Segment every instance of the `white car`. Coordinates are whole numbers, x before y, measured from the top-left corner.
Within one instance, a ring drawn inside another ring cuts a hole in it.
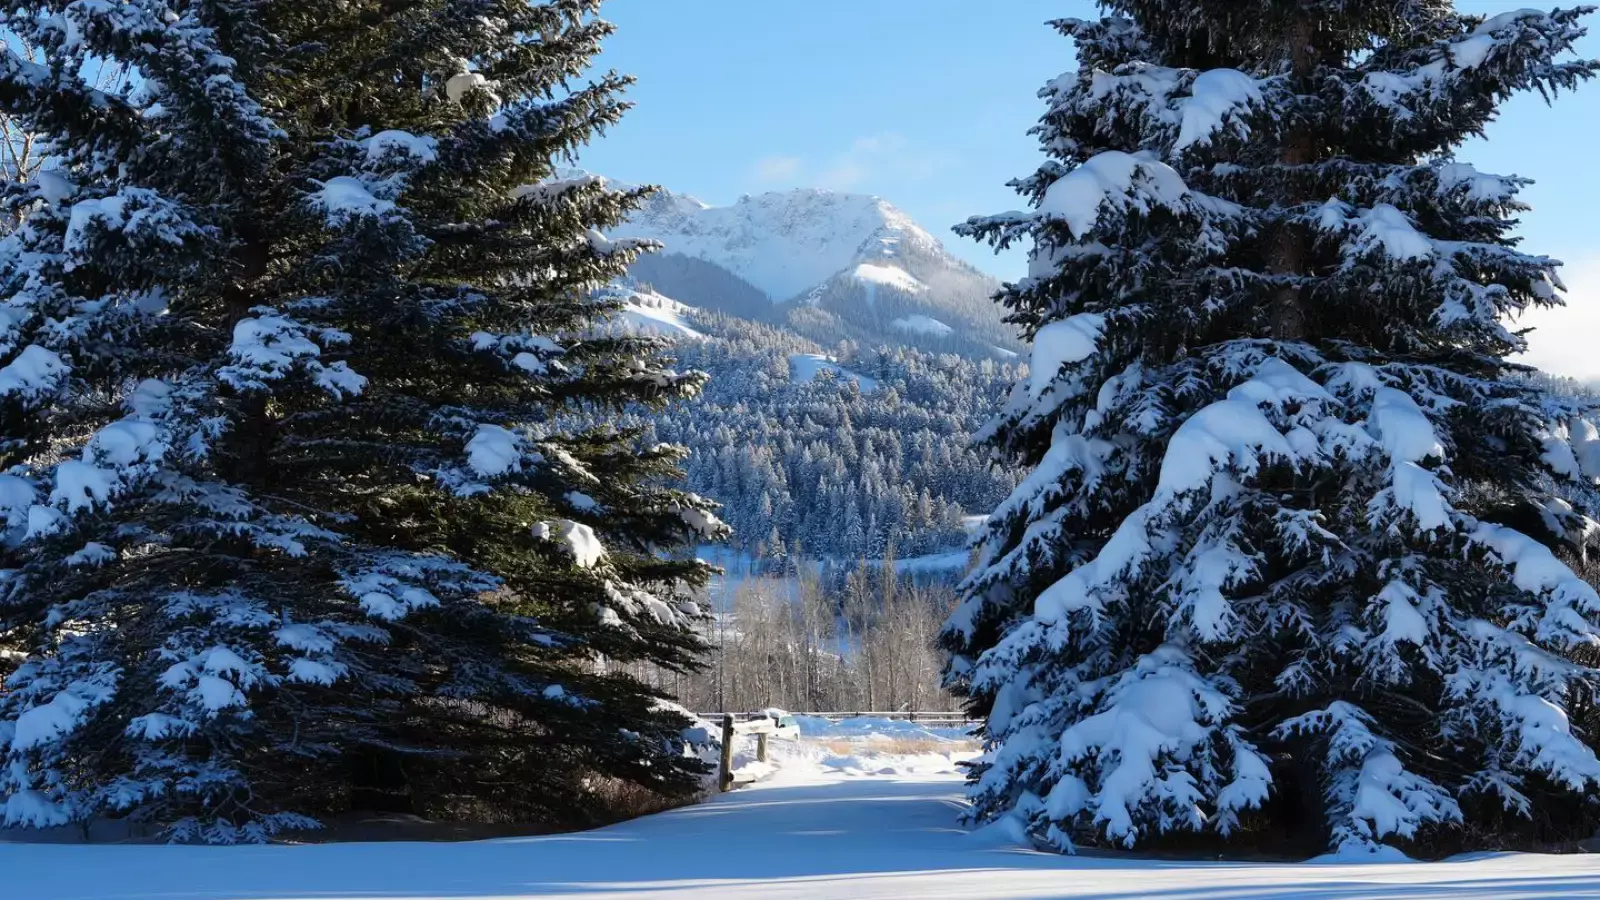
[[[800,729],[796,718],[791,714],[781,709],[769,708],[752,716],[752,721],[764,719],[770,720],[774,723],[769,734],[781,739],[796,740],[800,739]]]

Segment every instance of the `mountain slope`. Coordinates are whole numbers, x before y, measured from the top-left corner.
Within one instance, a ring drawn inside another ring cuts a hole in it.
[[[889,257],[902,250],[939,248],[937,240],[903,213],[880,198],[810,189],[746,196],[727,207],[708,206],[689,196],[662,190],[624,226],[613,231],[615,237],[649,237],[665,242],[668,251],[702,259],[727,269],[767,294],[774,303],[793,299],[861,261]]]
[[[742,197],[729,207],[715,207],[683,194],[662,190],[611,236],[652,238],[665,244],[665,253],[638,262],[632,274],[673,298],[748,318],[777,323],[826,345],[843,340],[864,344],[904,345],[979,358],[1005,358],[1018,347],[1014,329],[1001,321],[1002,310],[991,300],[999,282],[953,257],[937,238],[887,201],[873,196],[807,189]]]
[[[684,195],[663,192],[613,236],[662,240],[668,251],[639,259],[628,281],[607,289],[623,306],[609,327],[666,339],[679,368],[703,370],[712,376],[702,396],[664,416],[640,415],[637,422],[663,441],[684,444],[692,451],[685,465],[690,489],[725,504],[722,515],[735,529],[731,550],[764,569],[798,557],[841,561],[941,554],[962,563],[970,515],[990,509],[1015,486],[1016,476],[970,445],[969,435],[983,424],[1016,376],[1014,339],[989,298],[997,283],[953,258],[932,235],[883,199],[821,191],[798,191],[743,198],[731,207],[711,207]]]
[[[685,464],[689,489],[725,504],[720,516],[735,528],[730,547],[764,569],[798,557],[848,562],[859,558],[914,557],[964,548],[972,514],[990,509],[1015,487],[1016,477],[972,446],[968,436],[992,414],[992,407],[1018,373],[1012,365],[892,345],[867,349],[847,343],[827,348],[777,323],[765,323],[681,304],[635,282],[606,289],[625,303],[609,327],[667,340],[678,367],[704,371],[712,376],[702,395],[664,415],[640,415],[632,423],[648,429],[654,440],[684,444],[691,452]]]
[[[687,319],[697,310],[648,289],[617,285],[606,289],[600,293],[620,296],[626,303],[617,318],[608,324],[607,329],[637,334],[645,334],[675,340],[703,340],[706,336],[693,328]]]

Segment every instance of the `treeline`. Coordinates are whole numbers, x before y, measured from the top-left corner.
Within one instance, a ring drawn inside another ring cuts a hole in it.
[[[712,377],[701,397],[651,421],[656,438],[691,449],[685,465],[690,489],[723,503],[722,517],[734,528],[733,547],[778,569],[792,558],[883,559],[893,538],[900,556],[917,556],[965,546],[966,518],[993,508],[1016,484],[1017,475],[970,445],[969,435],[987,419],[1018,373],[1016,366],[898,347],[867,349],[845,342],[830,352],[843,368],[875,381],[877,390],[862,391],[852,380],[825,374],[809,384],[794,381],[790,356],[819,351],[813,343],[760,323],[704,313],[695,325],[717,339],[676,346],[679,366],[708,372]]]
[[[733,584],[717,618],[706,627],[707,667],[699,672],[674,672],[650,666],[635,667],[635,675],[696,711],[752,711],[774,706],[799,711],[881,710],[954,711],[958,702],[940,686],[941,656],[935,647],[936,634],[955,604],[955,593],[948,584],[915,582],[898,575],[893,564],[883,565],[861,560],[837,583],[814,566],[801,566],[794,578],[750,578]]]

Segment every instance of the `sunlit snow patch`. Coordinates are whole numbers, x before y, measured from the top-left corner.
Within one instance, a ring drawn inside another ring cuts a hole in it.
[[[606,551],[591,526],[565,519],[552,522],[538,522],[531,528],[536,538],[560,543],[572,556],[580,568],[592,568],[605,557]]]
[[[1035,397],[1040,396],[1059,374],[1063,366],[1081,362],[1094,353],[1104,326],[1104,317],[1094,313],[1082,313],[1044,326],[1036,333],[1030,368],[1030,390]]]
[[[841,367],[833,360],[827,357],[815,354],[794,354],[789,357],[792,379],[797,383],[811,383],[823,372],[831,372],[836,379],[855,381],[862,392],[870,392],[879,388],[876,380]]]
[[[879,285],[894,288],[909,293],[917,293],[925,290],[926,286],[901,268],[895,266],[864,263],[857,266],[853,273],[855,278],[872,285]]]
[[[693,313],[693,308],[667,297],[651,292],[631,292],[628,301],[614,322],[632,333],[659,336],[674,340],[703,341],[707,336],[691,326],[685,318]]]
[[[954,328],[938,320],[928,316],[919,314],[914,314],[892,320],[891,325],[896,328],[907,332],[937,337],[945,337],[954,333]]]

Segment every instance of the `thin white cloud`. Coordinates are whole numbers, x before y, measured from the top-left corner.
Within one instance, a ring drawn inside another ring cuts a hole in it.
[[[803,161],[796,156],[770,155],[758,160],[754,168],[754,178],[763,183],[785,182],[793,180],[803,169]]]
[[[857,186],[866,179],[869,173],[866,167],[860,163],[849,159],[842,159],[818,174],[815,180],[815,186],[835,190],[848,190]]]
[[[818,177],[820,186],[843,189],[855,187],[870,179],[891,178],[902,184],[923,182],[949,166],[949,161],[946,157],[921,151],[911,145],[904,136],[890,131],[857,139],[846,152],[839,155]]]
[[[1548,372],[1592,383],[1600,381],[1600,255],[1569,262],[1560,272],[1567,289],[1564,308],[1533,310],[1511,324],[1513,328],[1534,327],[1534,331],[1527,336],[1529,351],[1517,359]]]
[[[844,151],[812,164],[795,156],[773,155],[757,160],[752,173],[755,180],[762,184],[791,183],[836,190],[853,190],[869,183],[890,179],[901,185],[924,181],[948,167],[950,161],[942,156],[918,151],[901,135],[891,131],[857,138]]]
[[[898,134],[886,133],[857,139],[846,152],[840,155],[818,176],[819,186],[837,189],[847,189],[857,186],[871,174],[905,153],[906,140]]]

